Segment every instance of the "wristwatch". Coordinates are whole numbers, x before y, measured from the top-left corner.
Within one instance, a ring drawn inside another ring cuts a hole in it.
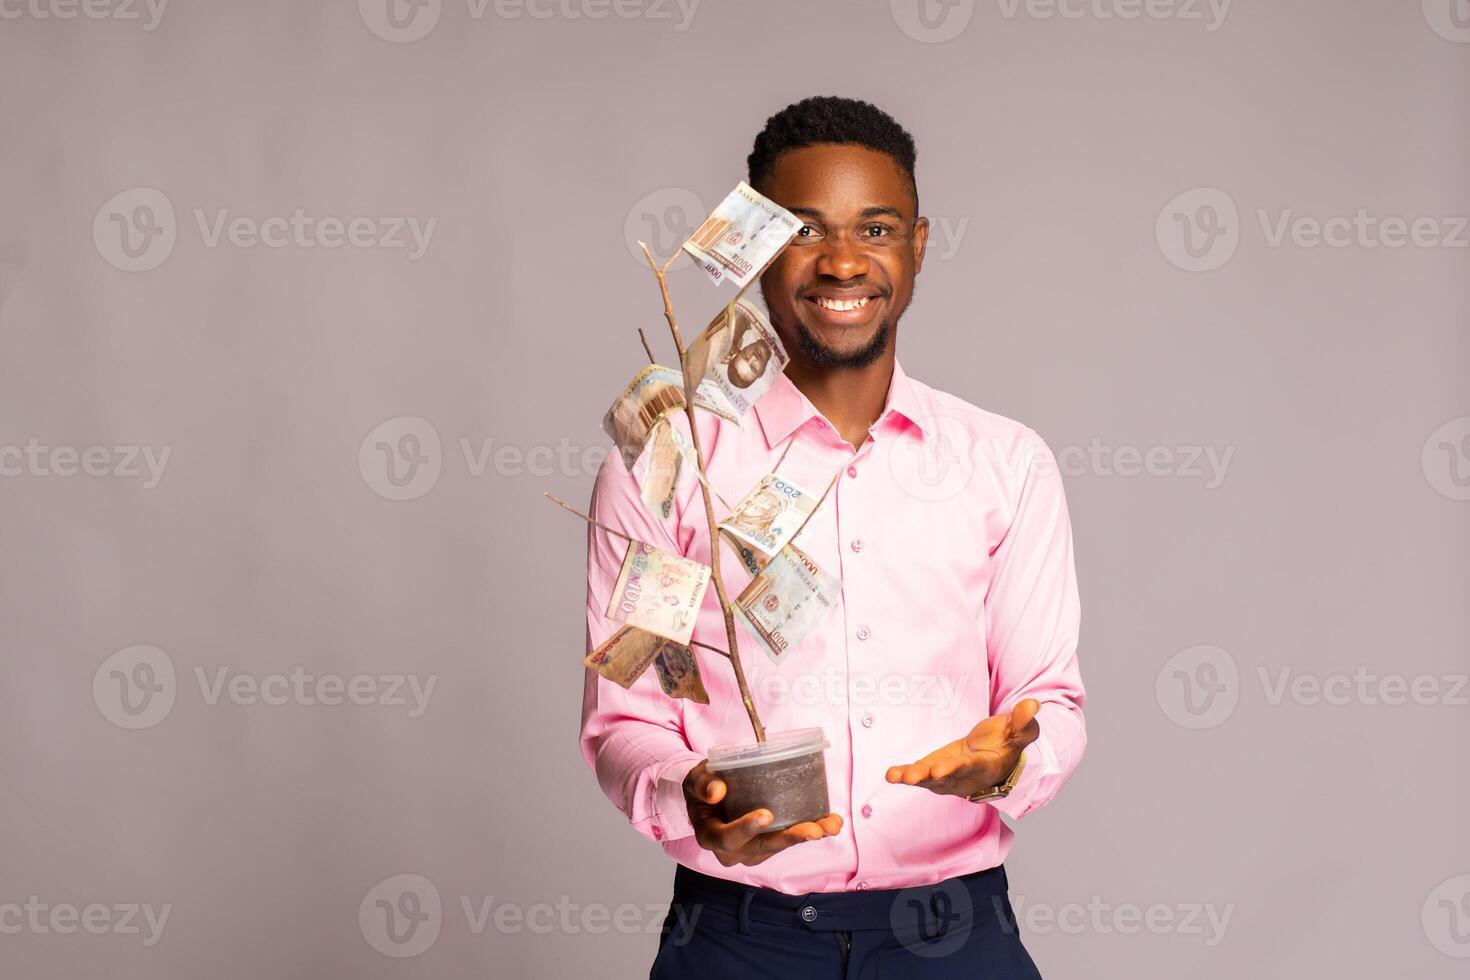
[[[1003,782],[998,785],[988,788],[966,798],[972,802],[982,802],[1005,798],[1013,789],[1021,776],[1025,763],[1025,754],[1023,750],[1014,768]]]

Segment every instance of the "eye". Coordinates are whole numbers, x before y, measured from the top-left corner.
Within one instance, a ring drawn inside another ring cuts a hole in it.
[[[808,224],[803,224],[795,233],[797,238],[811,238],[818,237],[820,233],[812,226]]]
[[[882,237],[891,233],[891,229],[887,226],[882,224],[871,224],[864,228],[865,237],[875,238]]]

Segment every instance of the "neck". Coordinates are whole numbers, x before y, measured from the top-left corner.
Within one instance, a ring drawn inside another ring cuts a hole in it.
[[[856,449],[866,440],[870,428],[880,416],[886,404],[894,366],[894,350],[891,344],[882,357],[870,364],[859,367],[815,367],[801,357],[793,357],[785,370],[787,377],[837,429],[842,438]]]

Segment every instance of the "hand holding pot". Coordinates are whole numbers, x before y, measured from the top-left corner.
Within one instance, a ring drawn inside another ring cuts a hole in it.
[[[708,760],[703,760],[689,772],[684,781],[684,795],[697,842],[716,856],[723,865],[757,865],[795,844],[834,836],[840,832],[843,822],[840,816],[831,812],[815,821],[800,822],[774,832],[763,832],[775,819],[769,809],[757,809],[726,823],[720,805],[727,791],[725,782],[707,769]]]
[[[1035,718],[1040,704],[1034,699],[1025,699],[1016,704],[1011,712],[990,717],[979,723],[964,737],[939,748],[914,763],[890,767],[885,775],[888,782],[922,787],[938,794],[968,797],[1002,783],[1015,767],[1023,749],[1039,737],[1040,727]]]

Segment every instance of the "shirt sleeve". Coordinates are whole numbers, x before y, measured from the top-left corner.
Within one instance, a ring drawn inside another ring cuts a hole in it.
[[[640,833],[652,840],[668,841],[693,834],[683,794],[683,778],[704,757],[690,749],[684,734],[681,702],[664,695],[651,668],[627,690],[588,669],[585,675],[580,741],[581,754],[595,773],[601,789]],[[615,451],[603,462],[595,482],[589,512],[595,520],[647,543],[677,554],[684,554],[667,527],[643,505],[637,483]],[[625,540],[589,524],[587,556],[587,651],[595,649],[622,625],[605,615],[628,544]]]
[[[1070,521],[1061,476],[1055,457],[1038,435],[1029,432],[1026,457],[1029,461],[1011,524],[992,553],[993,572],[986,599],[987,641],[993,714],[1008,712],[1022,699],[1033,698],[1041,703],[1037,717],[1041,731],[1038,740],[1026,749],[1026,766],[1011,794],[990,804],[1014,819],[1050,802],[1077,767],[1085,750],[1084,692],[1077,657],[1080,613]]]

